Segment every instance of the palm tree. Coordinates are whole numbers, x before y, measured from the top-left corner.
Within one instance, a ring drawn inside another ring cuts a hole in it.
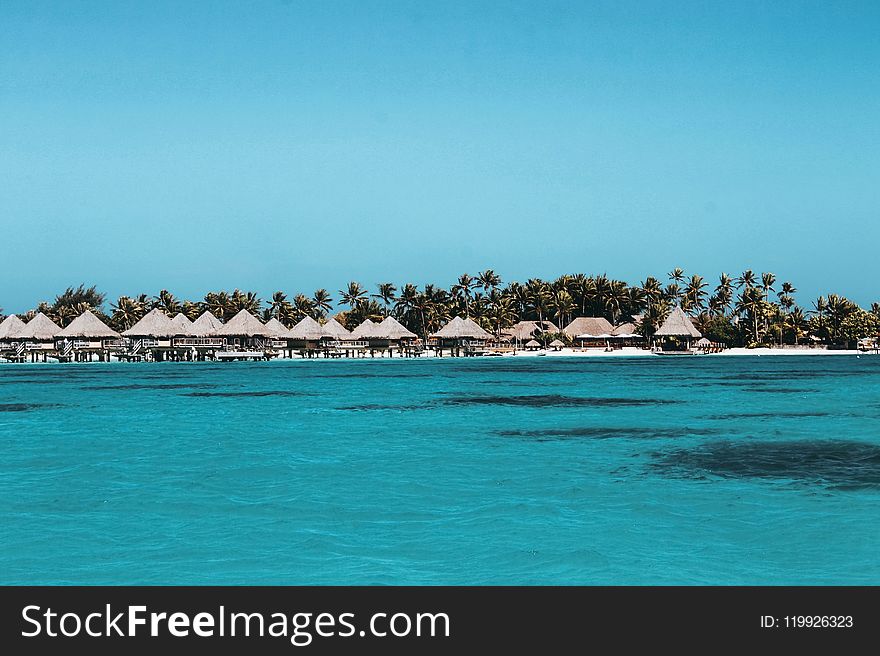
[[[127,296],[120,296],[116,302],[112,306],[111,324],[113,328],[120,332],[129,329],[143,317],[145,308],[135,300]]]
[[[495,300],[490,303],[488,316],[493,325],[496,338],[500,338],[502,329],[512,326],[515,322],[517,318],[513,299],[508,296],[500,296]]]
[[[671,271],[667,275],[670,281],[680,286],[684,282],[685,278],[684,272],[682,268],[676,267]]]
[[[798,307],[794,307],[786,316],[786,324],[792,331],[794,335],[794,341],[795,345],[799,345],[799,337],[807,331],[808,323],[805,314],[802,309]]]
[[[266,312],[267,318],[275,318],[283,324],[288,327],[292,326],[295,321],[296,315],[293,305],[288,301],[286,295],[282,291],[278,291],[273,294],[271,303]]]
[[[738,289],[744,287],[749,288],[755,286],[756,282],[756,277],[753,271],[747,268],[740,276],[734,280],[734,283]]]
[[[463,299],[466,317],[469,317],[469,307],[471,295],[471,291],[476,284],[475,278],[464,272],[458,279],[458,282],[452,286],[451,291],[454,297],[457,298]]]
[[[210,292],[204,296],[204,308],[221,321],[231,318],[230,310],[231,308],[229,294],[223,290],[218,292]]]
[[[353,310],[358,303],[365,299],[367,292],[358,282],[351,281],[345,290],[339,290],[342,303],[349,306]]]
[[[501,285],[501,278],[492,269],[488,269],[477,274],[477,281],[487,295],[491,290],[496,289]]]
[[[299,321],[308,316],[314,319],[316,314],[314,300],[303,294],[298,294],[294,297],[292,314],[295,320]]]
[[[573,298],[567,290],[563,289],[553,293],[550,299],[550,306],[553,311],[560,327],[567,325],[566,318],[571,316],[576,308]]]
[[[760,342],[759,324],[759,320],[764,317],[764,308],[765,302],[762,290],[753,286],[749,286],[743,290],[738,301],[735,309],[737,313],[748,317],[752,324],[754,340],[756,343]]]
[[[726,273],[721,273],[718,284],[715,290],[714,299],[715,297],[714,309],[714,313],[724,315],[729,311],[733,301],[733,281],[730,275]]]
[[[395,295],[397,288],[391,283],[379,283],[377,286],[378,290],[378,294],[374,294],[373,298],[381,299],[385,307],[384,315],[385,317],[389,316],[389,305],[396,299]]]
[[[187,300],[182,303],[182,313],[191,321],[195,321],[202,312],[201,304]]]
[[[547,313],[550,296],[548,287],[546,283],[539,279],[529,279],[526,284],[528,304],[534,311],[538,321],[543,325],[544,317]]]
[[[181,304],[175,296],[167,290],[163,289],[154,299],[152,305],[152,309],[161,309],[169,316],[173,316],[180,312],[182,308]]]
[[[333,300],[326,289],[322,288],[315,291],[312,297],[314,304],[315,312],[322,318],[328,314],[332,308],[332,302]]]
[[[708,285],[701,276],[695,274],[691,276],[682,298],[682,309],[687,310],[702,310],[704,307],[704,299],[706,295],[705,289]]]

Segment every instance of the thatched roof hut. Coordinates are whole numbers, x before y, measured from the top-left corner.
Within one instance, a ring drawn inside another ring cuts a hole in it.
[[[562,341],[558,339],[555,339],[548,345],[556,349],[560,349],[564,347],[565,345]]]
[[[272,337],[273,333],[271,329],[267,328],[264,324],[247,310],[243,308],[217,331],[217,335],[223,336],[252,337]]]
[[[288,338],[293,339],[307,341],[318,341],[325,335],[321,325],[317,320],[309,316],[306,316],[296,324],[288,333]]]
[[[382,339],[394,340],[409,339],[416,339],[417,335],[409,330],[392,317],[388,315],[376,328],[376,336]]]
[[[703,336],[695,327],[691,319],[680,307],[676,306],[671,312],[660,328],[653,334],[656,336],[668,336],[698,338]]]
[[[171,337],[177,334],[177,327],[173,324],[171,319],[160,308],[155,308],[148,313],[137,322],[130,328],[122,332],[122,335],[126,337],[142,337],[165,338]]]
[[[614,327],[611,333],[614,337],[626,338],[637,337],[642,337],[637,332],[637,326],[631,322],[627,322]]]
[[[369,319],[365,319],[362,323],[357,326],[351,333],[354,338],[359,339],[367,339],[376,337],[376,329],[378,325]]]
[[[22,339],[36,341],[51,341],[62,329],[48,317],[44,313],[40,312],[29,321],[20,332],[18,336]]]
[[[541,347],[541,344],[537,341],[533,339],[526,342],[525,347],[530,349],[539,348]]]
[[[74,338],[86,338],[103,339],[120,338],[119,334],[108,326],[88,309],[58,333],[55,337]]]
[[[540,322],[538,321],[520,321],[503,332],[514,339],[522,341],[531,339],[535,331],[556,333],[560,330],[553,322],[547,321]]]
[[[182,313],[177,313],[171,320],[172,323],[176,330],[175,335],[187,337],[194,336],[193,327],[193,322]]]
[[[608,320],[603,317],[578,317],[571,321],[563,330],[572,339],[580,337],[585,339],[590,337],[599,338],[612,334],[614,328]]]
[[[290,335],[290,330],[274,316],[267,321],[265,325],[272,333],[272,338],[287,339]]]
[[[209,337],[216,336],[223,325],[210,311],[206,311],[193,322],[191,329],[191,335],[198,337]]]
[[[477,324],[470,318],[464,319],[456,315],[442,328],[431,336],[440,339],[469,339],[488,340],[492,339],[492,335]]]
[[[334,318],[330,318],[321,328],[324,336],[339,340],[348,340],[352,339],[352,333],[346,329]]]
[[[5,340],[18,339],[25,329],[26,325],[20,318],[15,315],[10,315],[0,323],[0,340]]]

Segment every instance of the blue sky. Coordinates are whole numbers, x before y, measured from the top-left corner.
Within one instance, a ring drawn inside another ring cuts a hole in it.
[[[634,282],[679,266],[715,281],[720,271],[768,270],[796,284],[803,305],[820,293],[839,291],[864,304],[880,299],[880,120],[880,3],[452,2],[14,2],[0,0],[0,305],[8,311],[25,311],[72,283],[96,284],[112,297],[166,289],[193,299],[212,289],[237,287],[261,292],[337,290],[352,278],[369,286],[382,281],[449,284],[461,273],[494,268],[505,281],[577,271],[607,274]]]

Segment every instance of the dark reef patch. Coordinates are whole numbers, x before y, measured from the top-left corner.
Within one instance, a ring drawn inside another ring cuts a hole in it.
[[[690,448],[652,454],[655,460],[652,467],[673,475],[697,478],[713,475],[725,478],[751,478],[789,480],[802,484],[823,486],[835,489],[880,489],[880,446],[852,440],[800,440],[796,441],[744,441],[740,442],[722,441]]]
[[[238,392],[194,392],[183,394],[181,396],[202,398],[211,397],[242,398],[240,397],[268,397],[272,396],[285,397],[294,397],[311,396],[310,394],[302,392],[288,391],[242,391]]]
[[[0,403],[0,412],[25,412],[42,409],[49,408],[61,407],[60,404],[25,403]]]
[[[400,405],[384,404],[361,404],[337,407],[336,410],[345,411],[408,411],[428,409],[436,406],[436,403],[431,402],[427,402],[423,404]]]
[[[185,384],[185,383],[167,383],[163,384],[136,384],[114,385],[105,385],[87,386],[82,388],[83,390],[94,391],[112,391],[127,390],[165,390],[188,389],[200,389],[216,387],[214,384],[202,383]]]
[[[675,403],[677,401],[659,399],[637,398],[574,397],[554,394],[547,395],[497,396],[457,396],[444,400],[445,405],[485,405],[531,407],[618,407],[655,405]]]
[[[807,388],[782,388],[760,387],[743,387],[744,391],[756,393],[786,394],[791,393],[816,393],[820,390]]]
[[[624,438],[652,439],[659,438],[676,438],[700,435],[716,435],[722,431],[713,428],[661,427],[579,427],[564,429],[516,430],[498,430],[495,434],[507,437],[529,437],[539,438],[539,441],[550,438],[561,439],[568,438],[585,437],[597,439]]]
[[[816,418],[833,416],[831,412],[811,411],[803,411],[771,412],[750,412],[706,415],[705,418],[711,420],[762,419],[795,418]]]

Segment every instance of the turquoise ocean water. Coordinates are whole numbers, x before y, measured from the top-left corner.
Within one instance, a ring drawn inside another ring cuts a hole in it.
[[[0,582],[34,584],[805,584],[880,584],[880,357],[547,358],[52,365],[0,365]]]

